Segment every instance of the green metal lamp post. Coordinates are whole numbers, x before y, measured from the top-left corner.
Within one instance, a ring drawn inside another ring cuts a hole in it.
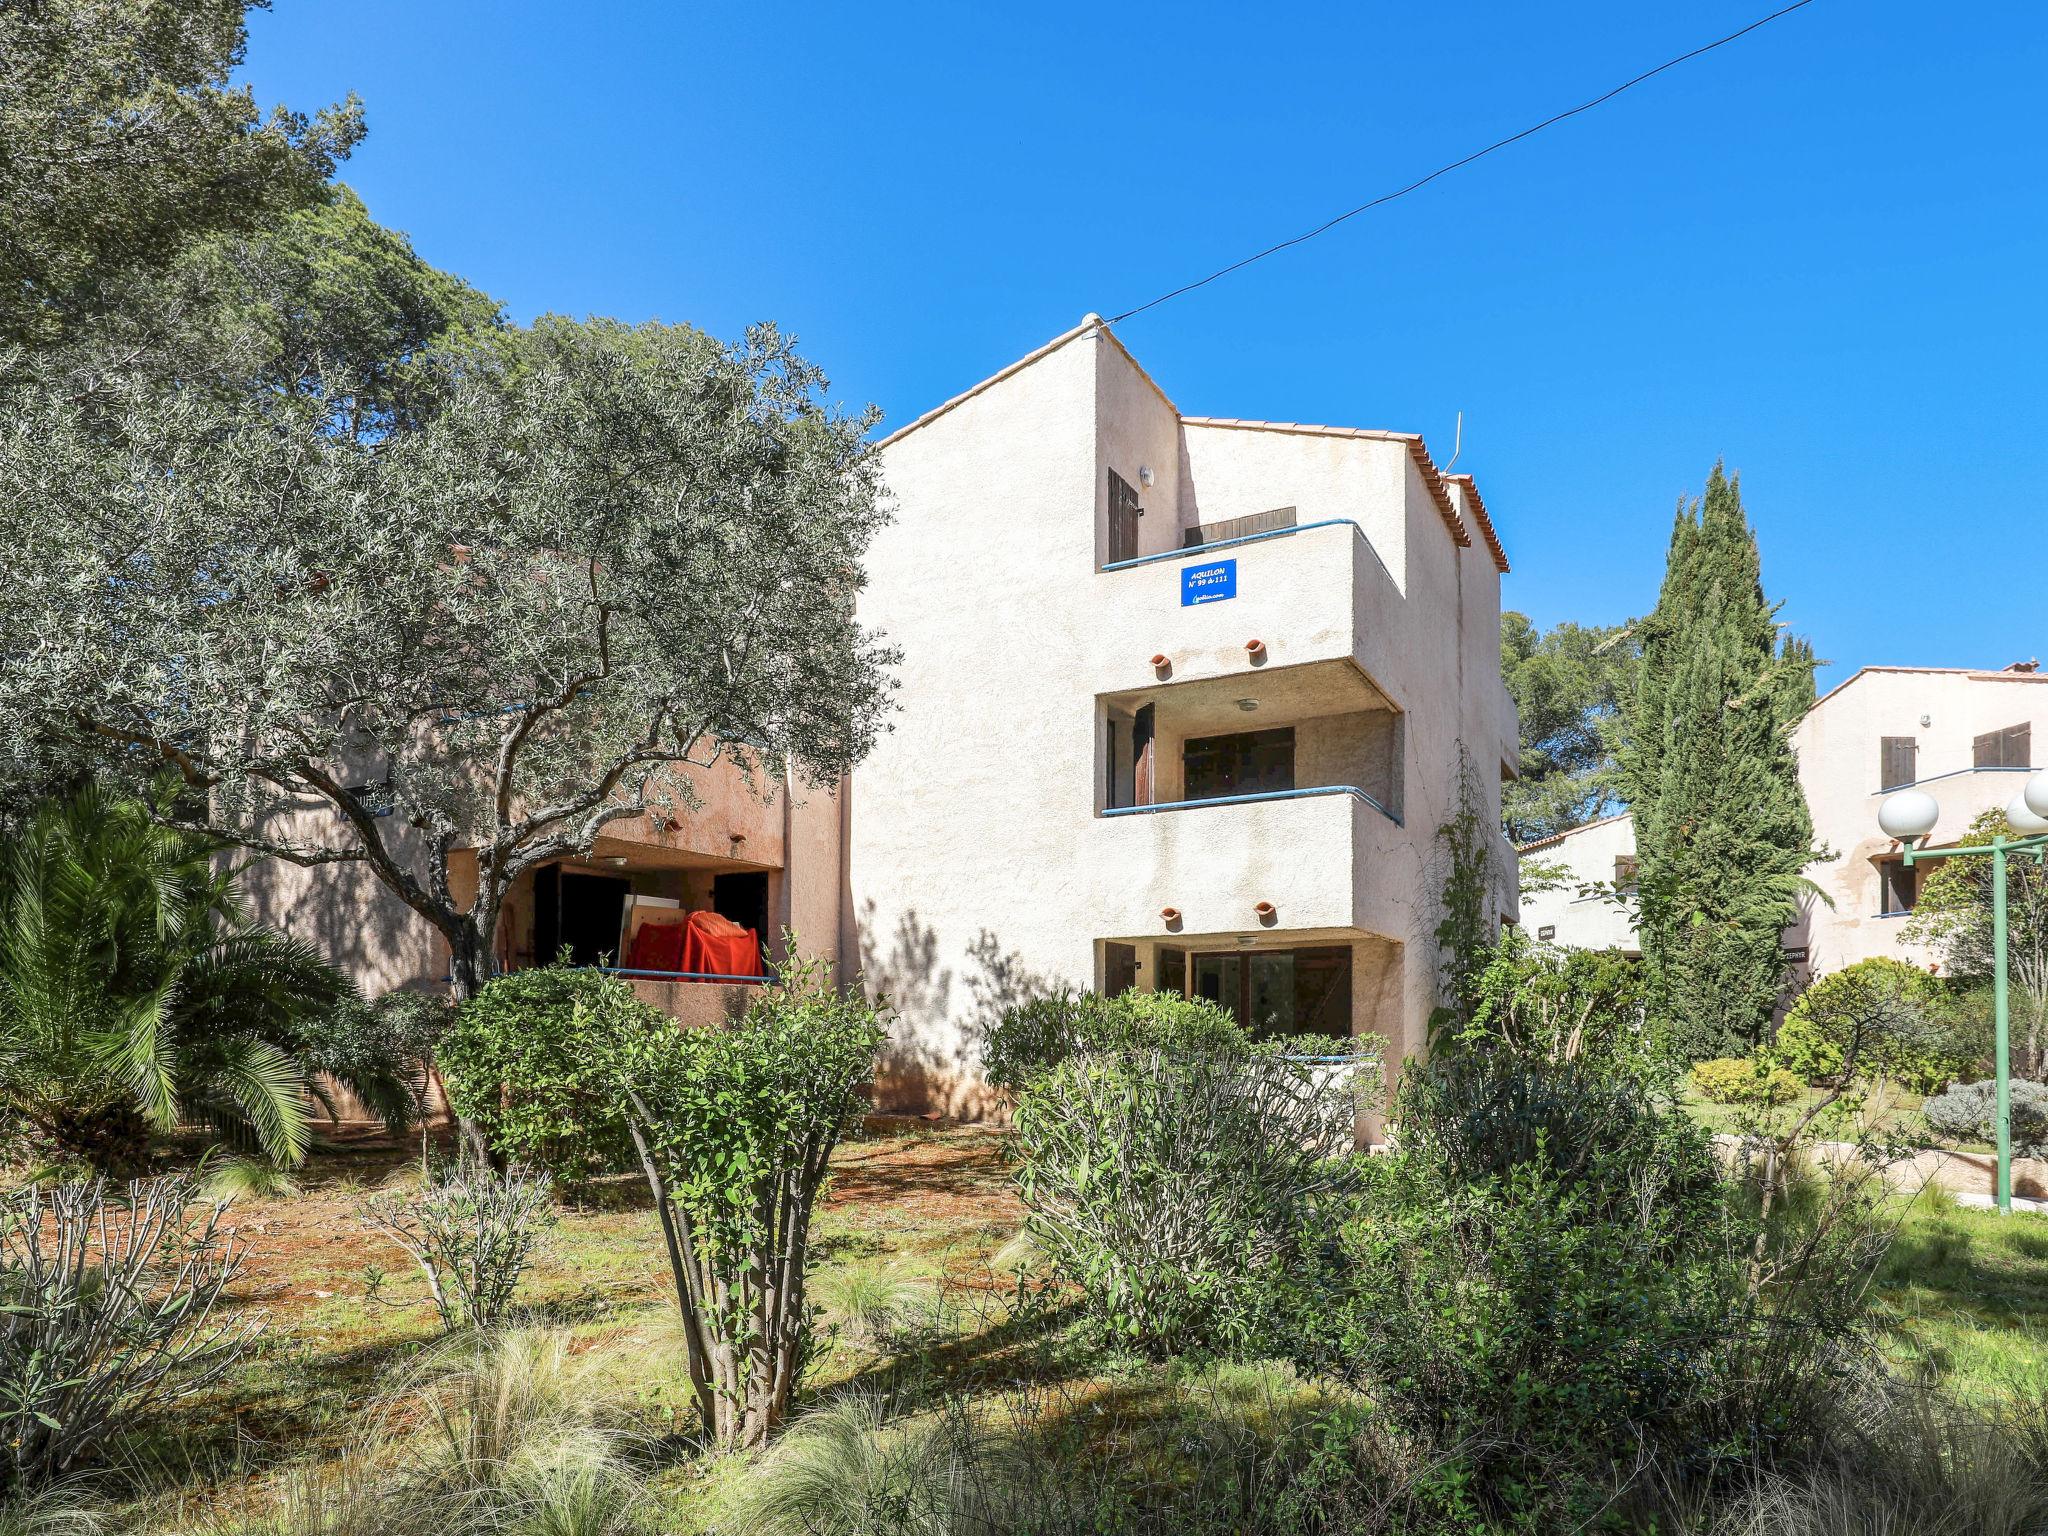
[[[2048,849],[2048,769],[2034,774],[2005,809],[2012,836],[1996,834],[1989,844],[1937,849],[1914,846],[1932,834],[1941,810],[1933,795],[1912,787],[1892,793],[1880,806],[1878,819],[1881,829],[1904,846],[1903,861],[1909,868],[1919,860],[1988,855],[1992,861],[1993,948],[1995,957],[1994,990],[1995,1125],[1997,1154],[1996,1202],[2000,1213],[2011,1211],[2011,1138],[2007,928],[2007,864],[2010,857],[2030,855],[2039,863]]]

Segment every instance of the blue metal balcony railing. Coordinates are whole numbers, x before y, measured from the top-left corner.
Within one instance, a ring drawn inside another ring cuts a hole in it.
[[[601,966],[596,968],[604,974],[631,978],[670,981],[715,982],[733,985],[770,984],[776,979],[771,976],[734,976],[711,973],[696,973]]]
[[[1108,808],[1099,813],[1105,817],[1119,817],[1229,805],[1248,804],[1334,795],[1349,795],[1361,800],[1397,826],[1403,825],[1402,818],[1380,803],[1375,797],[1358,787],[1338,785],[1306,787],[1297,789],[1154,803],[1147,805]]]
[[[1319,520],[1284,528],[1267,530],[1196,546],[1176,548],[1102,565],[1099,570],[1106,573],[1168,561],[1203,560],[1218,551],[1281,538],[1289,538],[1314,529],[1343,526],[1350,528],[1371,547],[1363,528],[1351,519],[1334,518]]]

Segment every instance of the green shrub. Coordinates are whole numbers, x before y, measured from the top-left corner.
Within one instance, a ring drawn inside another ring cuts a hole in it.
[[[309,1030],[305,1053],[309,1066],[347,1085],[369,1110],[395,1132],[422,1121],[429,1115],[433,1067],[439,1046],[454,1020],[454,1007],[448,999],[420,992],[396,990],[371,1001],[350,996]],[[325,1102],[325,1091],[316,1078],[308,1089]]]
[[[502,1174],[485,1165],[458,1165],[433,1169],[417,1191],[373,1194],[360,1208],[359,1218],[368,1229],[398,1243],[420,1270],[444,1330],[499,1328],[509,1320],[517,1285],[545,1230],[555,1221],[548,1188],[543,1179],[516,1170]],[[370,1270],[370,1294],[378,1291],[383,1272]]]
[[[217,1205],[194,1213],[190,1180],[165,1176],[116,1188],[99,1179],[42,1187],[31,1184],[0,1195],[0,1457],[0,1503],[68,1477],[97,1454],[112,1435],[213,1385],[242,1358],[264,1320],[222,1300],[241,1274],[243,1254]]]
[[[1780,1105],[1796,1102],[1806,1090],[1803,1080],[1789,1068],[1774,1065],[1760,1057],[1711,1059],[1695,1064],[1690,1073],[1691,1084],[1701,1096],[1715,1103]]]
[[[1889,1079],[1917,1093],[1936,1093],[1962,1068],[1952,1005],[1944,988],[1921,968],[1887,957],[1873,957],[1818,978],[1798,997],[1772,1043],[1771,1057],[1808,1081]]]
[[[1995,1141],[1995,1080],[1953,1085],[1922,1103],[1922,1113],[1933,1134],[1950,1141]],[[2048,1085],[2016,1078],[2009,1083],[2010,1123],[2013,1149],[2017,1155],[2035,1157],[2048,1156]]]
[[[1015,1141],[1020,1194],[1031,1213],[1027,1229],[1056,1272],[1081,1287],[1091,1319],[1116,1343],[1154,1353],[1245,1345],[1256,1331],[1265,1293],[1314,1229],[1316,1204],[1344,1186],[1362,1096],[1379,1082],[1376,1061],[1337,1070],[1290,1060],[1272,1046],[1217,1050],[1085,1045],[1029,1081],[1017,1104]]]
[[[1567,949],[1529,939],[1520,928],[1508,928],[1486,954],[1470,985],[1469,1022],[1456,1037],[1465,1046],[1555,1063],[1582,1059],[1649,1063],[1653,1048],[1642,1018],[1643,992],[1641,963],[1615,950]]]
[[[985,1074],[994,1086],[1020,1092],[1032,1079],[1060,1065],[1076,1050],[1156,1049],[1172,1054],[1192,1051],[1242,1054],[1250,1050],[1250,1038],[1230,1013],[1207,1000],[1133,989],[1115,997],[1063,990],[1028,1000],[1004,1011],[983,1042]]]
[[[543,1172],[572,1190],[599,1176],[634,1166],[634,1152],[619,1106],[613,1063],[592,1048],[587,1022],[578,1012],[604,998],[613,1012],[633,1014],[643,1030],[673,1029],[672,1019],[635,999],[625,983],[592,970],[550,967],[499,976],[458,1008],[454,1025],[440,1042],[438,1058],[451,1109],[479,1127],[494,1155]]]
[[[1326,1272],[1304,1288],[1308,1311],[1295,1333],[1302,1366],[1362,1390],[1401,1427],[1444,1451],[1491,1515],[1515,1514],[1529,1530],[1582,1528],[1598,1515],[1610,1494],[1618,1461],[1645,1452],[1685,1452],[1695,1408],[1710,1382],[1700,1366],[1725,1322],[1724,1290],[1702,1258],[1722,1224],[1714,1191],[1673,1202],[1647,1180],[1643,1198],[1624,1211],[1601,1194],[1637,1181],[1633,1156],[1609,1148],[1568,1179],[1544,1156],[1471,1184],[1414,1150],[1374,1161],[1357,1215],[1345,1224]]]
[[[1865,1284],[1873,1251],[1845,1224],[1837,1235],[1800,1228],[1782,1208],[1770,1232],[1740,1187],[1721,1178],[1709,1134],[1666,1097],[1629,1075],[1481,1057],[1420,1070],[1402,1085],[1397,1151],[1367,1164],[1360,1191],[1333,1244],[1310,1248],[1289,1322],[1302,1368],[1346,1382],[1443,1458],[1442,1474],[1462,1481],[1478,1508],[1459,1529],[1600,1529],[1616,1493],[1650,1466],[1673,1483],[1750,1462],[1767,1466],[1804,1452],[1850,1391],[1850,1368],[1869,1357]]]
[[[1453,1185],[1468,1185],[1505,1176],[1541,1160],[1563,1181],[1602,1180],[1624,1165],[1611,1154],[1618,1154],[1685,1193],[1714,1185],[1716,1174],[1707,1141],[1688,1121],[1668,1113],[1665,1097],[1632,1073],[1585,1059],[1552,1063],[1472,1051],[1445,1052],[1404,1070],[1393,1118],[1399,1145],[1423,1155]],[[1633,1198],[1632,1183],[1613,1193],[1624,1204]]]
[[[887,1036],[881,1017],[859,989],[837,990],[822,964],[785,967],[777,984],[757,990],[740,1021],[723,1028],[684,1029],[666,1019],[648,1029],[623,985],[615,983],[582,1012],[592,1054],[609,1063],[617,1103],[662,1216],[696,1400],[707,1431],[722,1449],[758,1448],[780,1427],[811,1352],[813,1316],[806,1294],[809,1225],[834,1146],[861,1119],[878,1049]]]

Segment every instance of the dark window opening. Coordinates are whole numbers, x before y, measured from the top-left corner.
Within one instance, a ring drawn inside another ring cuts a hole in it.
[[[1880,912],[1884,915],[1898,915],[1912,912],[1917,901],[1918,870],[1908,866],[1901,860],[1887,860],[1879,864],[1881,896]]]
[[[1911,736],[1886,736],[1881,739],[1881,756],[1880,789],[1886,790],[1914,783],[1917,778],[1917,739]]]
[[[1139,553],[1139,521],[1145,513],[1135,489],[1113,469],[1108,472],[1108,520],[1105,563],[1112,564],[1136,558]]]
[[[1193,958],[1193,994],[1224,1007],[1255,1038],[1294,1034],[1315,1034],[1347,1039],[1351,1033],[1351,950],[1343,947],[1196,954]]]
[[[1110,942],[1104,944],[1104,996],[1117,996],[1136,987],[1137,954],[1134,946],[1122,943]]]
[[[764,870],[720,874],[713,878],[711,895],[712,911],[752,931],[765,945],[768,935],[768,875]]]
[[[1186,994],[1187,952],[1178,948],[1162,947],[1158,952],[1159,973],[1156,984],[1160,990],[1176,994]]]
[[[565,949],[570,963],[578,967],[617,962],[625,902],[631,883],[623,878],[564,871],[559,865],[547,865],[534,873],[534,954],[537,964],[553,964]]]
[[[1295,789],[1294,731],[1291,727],[1223,736],[1189,739],[1183,747],[1184,799],[1195,800]]]
[[[2029,722],[1973,737],[1973,767],[1978,768],[2025,768],[2031,766],[2031,728]]]
[[[1620,855],[1614,859],[1614,885],[1618,892],[1631,893],[1635,891],[1638,881],[1638,861],[1634,855]]]

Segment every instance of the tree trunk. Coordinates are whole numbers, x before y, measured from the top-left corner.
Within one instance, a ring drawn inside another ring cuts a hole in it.
[[[476,996],[487,980],[488,947],[482,942],[474,918],[465,918],[459,921],[455,932],[446,935],[450,946],[451,996],[458,1005]],[[480,1126],[473,1119],[458,1115],[456,1121],[460,1142],[466,1154],[480,1162],[502,1169],[500,1160],[494,1157]]]

